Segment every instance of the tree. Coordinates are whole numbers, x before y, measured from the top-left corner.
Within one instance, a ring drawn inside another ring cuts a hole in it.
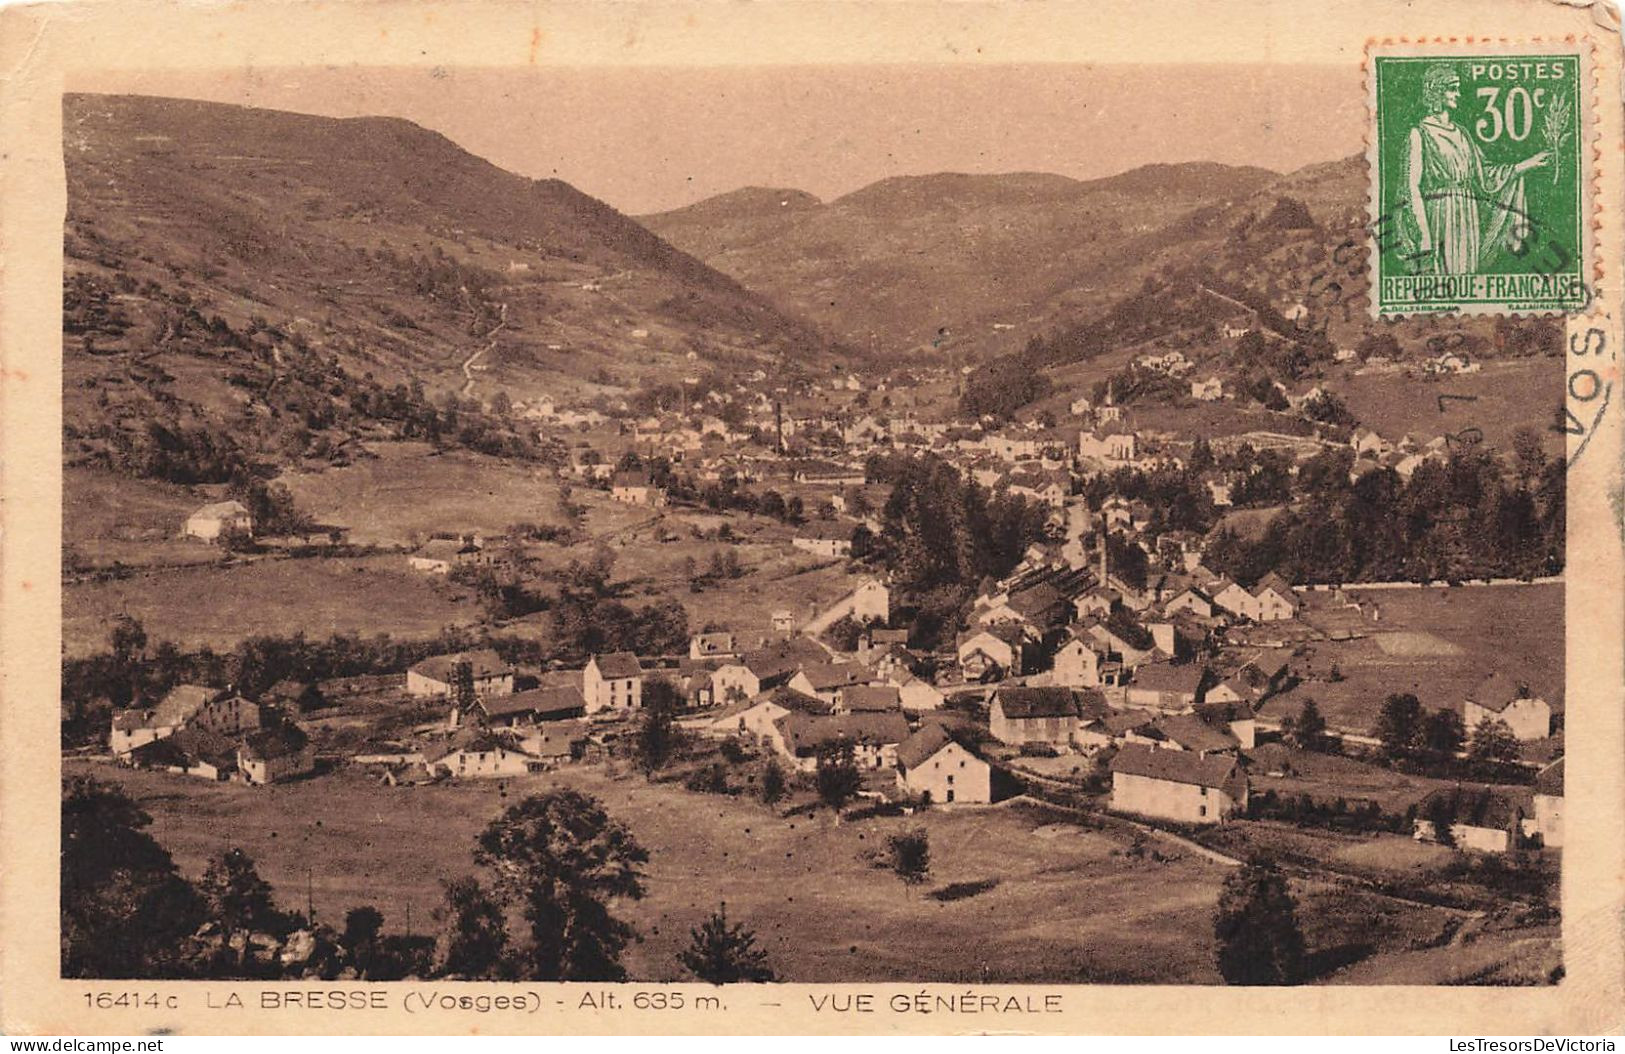
[[[1323,747],[1327,724],[1314,700],[1310,698],[1304,700],[1299,714],[1288,731],[1291,741],[1300,749],[1308,751],[1318,751]]]
[[[1305,979],[1305,941],[1296,918],[1296,905],[1285,877],[1271,860],[1254,859],[1225,878],[1215,917],[1214,928],[1217,945],[1218,969],[1228,985],[1276,985],[1299,984]]]
[[[60,875],[61,972],[64,977],[149,978],[182,976],[185,940],[198,929],[202,907],[194,890],[178,873],[170,855],[145,831],[152,819],[118,788],[80,776],[66,786],[61,806]]]
[[[1516,469],[1519,475],[1526,483],[1538,479],[1546,467],[1547,459],[1540,432],[1531,426],[1523,425],[1514,430],[1512,441]]]
[[[457,879],[442,880],[443,898],[433,916],[439,924],[435,954],[435,972],[441,976],[466,979],[502,978],[507,972],[508,935],[501,903],[475,877],[465,876]]]
[[[350,909],[345,915],[343,932],[340,940],[359,976],[366,977],[372,972],[377,960],[379,947],[378,942],[384,920],[382,913],[373,906],[360,906]]]
[[[691,929],[691,944],[677,955],[682,965],[702,981],[714,984],[749,982],[773,982],[778,978],[767,964],[765,951],[757,947],[755,934],[742,924],[727,922],[725,903],[700,926]]]
[[[818,747],[816,757],[816,784],[819,797],[826,805],[838,812],[842,806],[856,795],[861,786],[862,777],[856,761],[854,745],[850,740],[844,738],[825,743]]]
[[[454,666],[452,683],[454,706],[460,720],[467,720],[482,712],[477,708],[478,698],[474,684],[472,665],[466,661],[460,661]]]
[[[619,955],[636,933],[631,926],[611,915],[608,902],[617,897],[637,899],[645,892],[639,867],[650,859],[625,826],[609,817],[596,799],[576,791],[562,790],[526,798],[493,821],[478,838],[474,861],[495,871],[497,892],[529,923],[529,945],[521,951],[524,980],[617,981],[626,979]]]
[[[223,965],[233,939],[241,935],[242,943],[237,964],[238,970],[246,970],[252,962],[252,933],[273,931],[281,920],[272,900],[271,886],[258,874],[251,858],[242,849],[234,848],[217,855],[210,860],[198,888],[204,900],[208,917],[218,929],[219,937],[218,955]]]
[[[1431,753],[1443,756],[1453,755],[1461,751],[1465,738],[1465,727],[1461,715],[1452,708],[1440,708],[1428,714],[1424,722],[1421,735],[1423,748]]]
[[[1403,755],[1416,747],[1421,730],[1423,711],[1420,702],[1413,693],[1392,693],[1385,699],[1380,711],[1376,731],[1377,737],[1382,741],[1385,752],[1391,757]]]
[[[1473,729],[1468,753],[1473,760],[1510,762],[1519,760],[1520,752],[1518,740],[1508,724],[1501,718],[1485,716]]]
[[[916,827],[888,837],[887,846],[892,869],[902,880],[907,887],[917,885],[928,879],[930,868],[930,852],[928,832],[922,827]]]
[[[1454,848],[1456,842],[1453,829],[1456,821],[1456,803],[1453,796],[1443,793],[1435,793],[1427,800],[1424,812],[1425,818],[1432,828],[1434,839],[1438,844]]]
[[[652,678],[645,686],[643,705],[644,712],[634,745],[634,754],[637,765],[648,776],[664,767],[678,751],[681,743],[681,734],[675,722],[675,706],[672,699],[677,693],[670,683],[660,678]],[[667,693],[656,689],[657,685],[664,685],[671,690]]]
[[[763,802],[769,805],[775,804],[785,796],[787,789],[784,771],[775,759],[769,758],[762,771],[760,786],[760,795]]]

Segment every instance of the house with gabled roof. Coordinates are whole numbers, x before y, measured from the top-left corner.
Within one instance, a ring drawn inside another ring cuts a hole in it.
[[[835,714],[852,713],[900,711],[902,707],[900,691],[895,685],[860,684],[846,687],[839,692],[832,709]]]
[[[900,743],[896,750],[897,777],[900,790],[937,806],[990,803],[992,799],[992,770],[990,764],[954,738],[942,723],[929,723]]]
[[[506,727],[529,726],[550,722],[578,719],[586,715],[586,700],[580,687],[574,683],[543,686],[507,695],[479,698],[475,705],[476,717],[489,727]],[[460,715],[454,710],[449,726],[456,729],[469,715]]]
[[[1496,718],[1505,721],[1515,737],[1521,741],[1544,739],[1551,734],[1551,706],[1531,690],[1529,685],[1497,670],[1479,683],[1464,702],[1463,723],[1470,733],[1486,718]]]
[[[314,746],[304,732],[291,723],[279,723],[250,733],[244,737],[237,753],[238,768],[246,783],[262,785],[296,778],[313,772],[315,764]]]
[[[637,710],[641,705],[643,682],[643,671],[638,657],[629,651],[593,654],[582,672],[582,694],[586,699],[586,714]]]
[[[1248,780],[1235,756],[1127,744],[1120,748],[1110,763],[1112,778],[1111,810],[1118,812],[1189,824],[1216,824],[1248,809]]]
[[[998,688],[993,694],[989,710],[989,728],[994,737],[1006,744],[1018,746],[1030,743],[1042,743],[1059,749],[1073,746],[1080,725],[1081,708],[1078,696],[1069,688],[1050,686],[1011,687]]]
[[[983,627],[960,634],[957,641],[956,654],[965,680],[983,683],[1023,672],[1023,650],[1026,645],[1025,635],[1019,626],[1011,623]]]
[[[857,663],[837,662],[816,662],[803,665],[788,682],[789,687],[801,693],[814,696],[834,705],[838,704],[844,691],[853,686],[870,684],[874,679],[874,673],[867,667]]]
[[[431,657],[411,666],[407,673],[406,688],[408,695],[421,698],[445,697],[453,693],[458,665],[466,662],[470,668],[475,694],[479,696],[509,694],[513,692],[515,670],[490,649],[480,649],[472,651]]]
[[[531,771],[533,759],[513,740],[473,725],[469,725],[423,752],[425,764],[431,774],[440,774],[454,778],[503,778],[521,775]]]
[[[1253,601],[1251,617],[1260,622],[1276,621],[1294,618],[1297,614],[1300,606],[1296,593],[1285,579],[1271,571],[1256,583],[1252,591]]]
[[[793,711],[774,721],[779,733],[782,752],[797,769],[810,772],[816,770],[818,750],[832,743],[846,741],[852,744],[857,762],[861,768],[885,768],[895,765],[897,746],[911,734],[908,723],[901,711],[876,713],[820,714]]]
[[[660,507],[666,505],[667,497],[665,489],[654,484],[646,472],[622,472],[614,475],[611,482],[611,498],[620,502],[651,507]]]
[[[211,542],[217,542],[222,536],[235,532],[252,535],[254,530],[254,519],[248,508],[236,499],[202,505],[185,520],[182,532],[184,536],[194,537]]]
[[[1239,740],[1226,730],[1221,730],[1194,713],[1172,714],[1160,714],[1152,727],[1162,747],[1189,751],[1203,755],[1207,754],[1236,753],[1240,746]]]
[[[1126,703],[1132,707],[1147,707],[1175,713],[1190,708],[1201,700],[1205,668],[1197,664],[1146,663],[1136,667],[1126,690]]]

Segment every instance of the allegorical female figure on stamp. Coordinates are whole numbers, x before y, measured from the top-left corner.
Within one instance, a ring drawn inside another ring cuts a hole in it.
[[[1480,145],[1452,116],[1461,99],[1461,79],[1453,66],[1441,63],[1425,69],[1421,89],[1424,116],[1410,129],[1402,199],[1408,201],[1408,221],[1401,225],[1409,244],[1406,253],[1418,273],[1468,274],[1483,271],[1503,252],[1517,252],[1528,237],[1529,229],[1523,175],[1551,163],[1551,151],[1541,151],[1512,165],[1487,162]]]

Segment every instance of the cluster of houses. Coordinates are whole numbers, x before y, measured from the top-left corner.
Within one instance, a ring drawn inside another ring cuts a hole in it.
[[[113,715],[109,739],[110,753],[123,764],[184,774],[214,781],[237,779],[250,784],[269,784],[309,775],[315,768],[314,749],[307,735],[275,704],[251,701],[231,691],[184,684],[175,687],[152,706],[119,710]]]

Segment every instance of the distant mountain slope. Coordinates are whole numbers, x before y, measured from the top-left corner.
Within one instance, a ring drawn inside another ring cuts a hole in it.
[[[1197,163],[1150,166],[1089,183],[1042,173],[975,175],[952,173],[888,178],[823,205],[802,192],[742,190],[641,220],[656,233],[786,307],[818,322],[854,347],[890,352],[926,344],[999,351],[1019,333],[1040,328],[1051,319],[1053,298],[1077,289],[1122,288],[1124,247],[1181,219],[1200,205],[1227,203],[1249,195],[1277,177],[1263,169]]]
[[[817,362],[831,347],[819,333],[611,208],[560,180],[526,180],[470,155],[442,136],[400,119],[335,119],[185,100],[77,95],[65,98],[68,421],[82,430],[152,414],[214,420],[243,412],[244,391],[265,393],[279,365],[307,355],[384,387],[418,381],[429,394],[453,389],[474,400],[615,391],[647,380],[669,381],[716,366]]]

